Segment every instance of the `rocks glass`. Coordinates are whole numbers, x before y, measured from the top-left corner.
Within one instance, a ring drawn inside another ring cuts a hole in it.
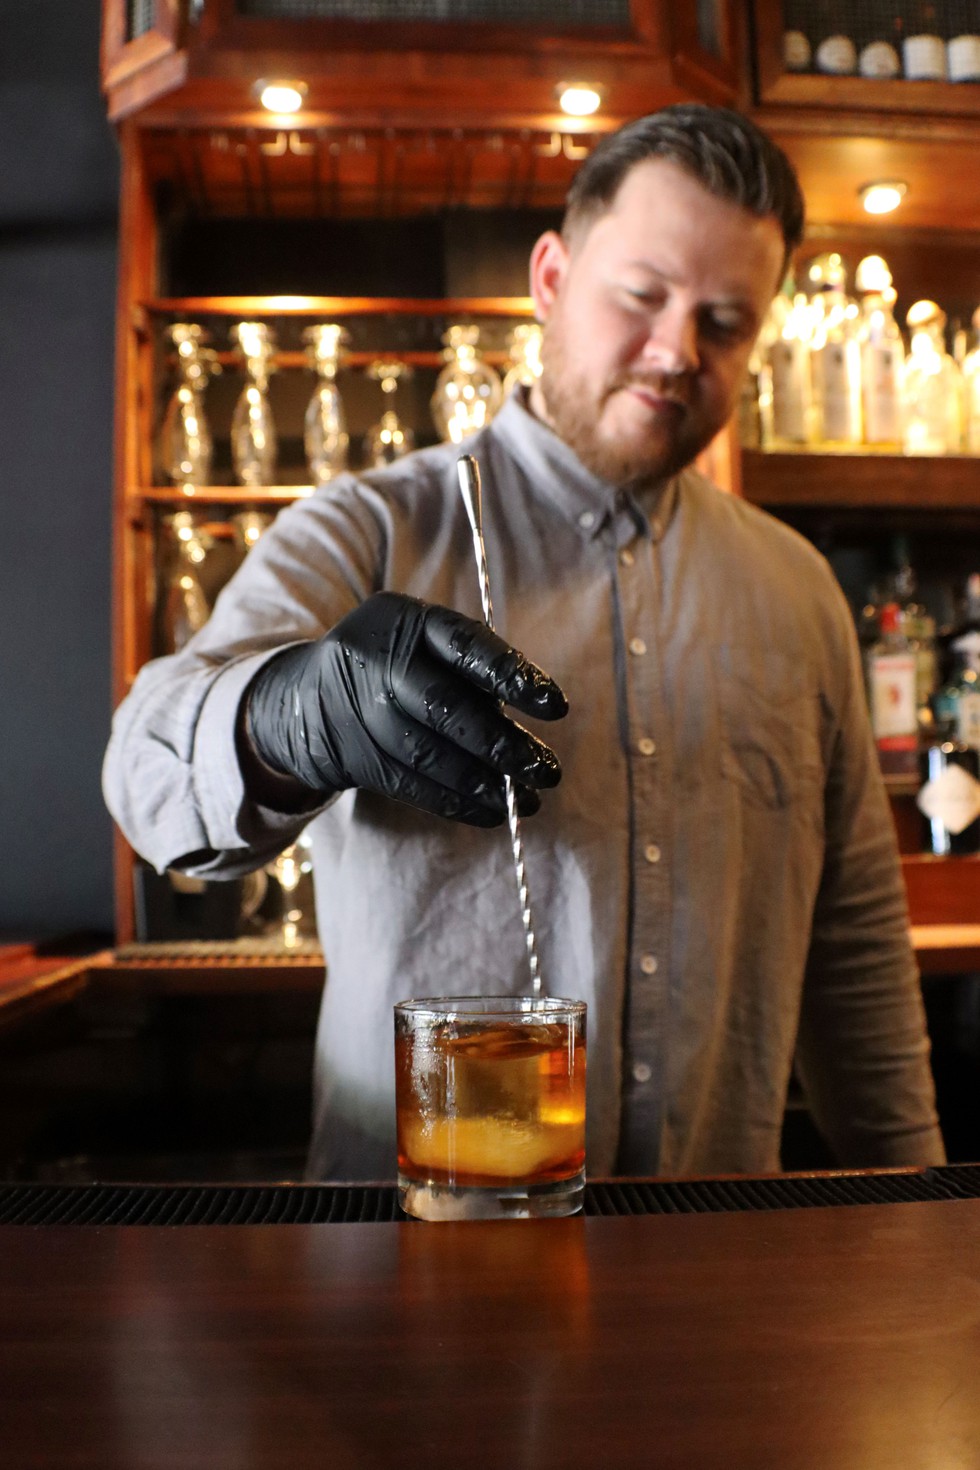
[[[395,1005],[395,1052],[399,1198],[405,1212],[426,1220],[558,1217],[581,1209],[585,1175],[585,1003],[561,999],[473,996],[411,1000]]]

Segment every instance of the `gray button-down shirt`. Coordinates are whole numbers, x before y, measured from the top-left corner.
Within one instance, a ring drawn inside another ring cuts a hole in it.
[[[817,1119],[845,1164],[941,1161],[924,1025],[893,830],[873,748],[851,615],[827,563],[794,531],[687,470],[641,504],[601,482],[514,396],[489,428],[468,443],[483,470],[485,534],[498,629],[564,686],[571,714],[538,732],[558,750],[564,778],[523,832],[545,989],[588,1002],[589,1172],[684,1174],[777,1169],[784,1102],[794,1056]],[[236,761],[232,728],[242,692],[271,649],[319,636],[368,594],[387,587],[482,616],[470,534],[457,486],[454,446],[437,446],[382,471],[344,477],[282,512],[220,597],[209,624],[181,654],[148,664],[117,714],[104,777],[108,803],[133,845],[157,867],[231,876],[255,867],[296,836],[301,824],[248,801]],[[522,925],[507,833],[464,828],[363,791],[346,792],[312,820],[318,924],[329,968],[318,1033],[311,1173],[324,1178],[390,1178],[394,1171],[392,1003],[412,995],[515,992],[527,987]]]

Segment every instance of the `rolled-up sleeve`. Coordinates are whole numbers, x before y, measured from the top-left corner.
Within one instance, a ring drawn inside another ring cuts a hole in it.
[[[385,537],[384,514],[379,498],[350,479],[331,492],[284,510],[219,597],[210,620],[181,652],[154,660],[143,667],[116,713],[103,768],[103,792],[110,811],[133,848],[159,871],[174,867],[203,876],[236,877],[262,865],[291,842],[321,807],[287,815],[254,803],[246,794],[234,742],[238,713],[247,686],[264,663],[290,645],[317,638],[379,585]]]

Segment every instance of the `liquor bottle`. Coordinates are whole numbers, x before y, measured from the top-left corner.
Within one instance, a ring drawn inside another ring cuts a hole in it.
[[[902,377],[905,353],[900,330],[892,312],[896,296],[890,272],[884,260],[878,256],[869,256],[859,263],[855,278],[856,287],[862,293],[860,330],[861,338],[861,376],[864,442],[874,445],[901,448],[903,435],[902,416]]]
[[[783,61],[786,71],[796,73],[805,73],[811,70],[813,59],[813,52],[808,27],[810,9],[805,0],[785,0],[783,11]]]
[[[777,445],[807,444],[815,437],[814,408],[810,356],[813,318],[806,294],[794,291],[791,298],[784,293],[775,299],[769,317],[764,356],[768,372],[769,412],[762,412],[763,433],[770,426],[772,444]]]
[[[814,58],[817,70],[830,75],[853,75],[857,69],[857,52],[847,15],[847,7],[836,0],[825,0],[819,9],[815,34]]]
[[[888,602],[880,611],[880,638],[871,648],[868,659],[868,689],[872,726],[882,772],[888,777],[914,776],[918,769],[919,728],[917,702],[916,658],[901,627],[901,610],[897,602]]]
[[[923,0],[912,5],[904,45],[903,63],[905,77],[909,80],[946,80],[946,48],[935,5]]]
[[[973,314],[972,320],[977,346],[965,355],[962,364],[962,373],[964,388],[964,447],[970,454],[980,454],[980,307]]]
[[[954,627],[946,639],[951,665],[947,679],[935,696],[934,705],[936,722],[961,742],[975,749],[980,749],[980,573],[973,573],[967,580],[963,597],[959,599]]]
[[[944,333],[946,316],[934,302],[923,300],[913,304],[905,317],[911,334],[911,348],[903,371],[904,451],[908,454],[940,455],[957,452],[961,448],[963,382],[958,366],[945,350]]]
[[[840,255],[835,252],[815,258],[809,269],[810,280],[818,287],[814,304],[815,320],[810,348],[811,378],[818,438],[825,443],[854,445],[862,441],[861,386],[861,352],[858,305],[845,293],[846,271]]]
[[[902,66],[900,49],[894,42],[893,25],[888,9],[881,5],[866,7],[867,17],[858,38],[858,71],[861,76],[870,79],[893,79],[901,75]]]
[[[969,854],[980,851],[980,752],[955,739],[941,733],[923,749],[921,757],[922,784],[916,798],[918,807],[925,820],[924,844],[925,851],[944,856]]]
[[[916,704],[920,729],[928,733],[934,726],[934,700],[939,682],[939,665],[935,620],[918,598],[918,581],[912,561],[908,538],[902,534],[892,537],[890,548],[893,569],[886,582],[886,600],[897,604],[899,611],[899,627],[915,660],[916,672]]]
[[[947,56],[947,75],[950,82],[980,82],[980,17],[974,0],[950,0],[948,7],[949,22],[946,48]]]

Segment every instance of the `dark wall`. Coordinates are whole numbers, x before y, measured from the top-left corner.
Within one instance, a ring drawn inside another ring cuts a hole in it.
[[[117,161],[115,141],[105,118],[98,82],[99,6],[96,0],[0,0],[0,673],[0,937],[59,934],[78,929],[108,929],[112,925],[111,826],[100,795],[100,765],[110,719],[110,523]]]

